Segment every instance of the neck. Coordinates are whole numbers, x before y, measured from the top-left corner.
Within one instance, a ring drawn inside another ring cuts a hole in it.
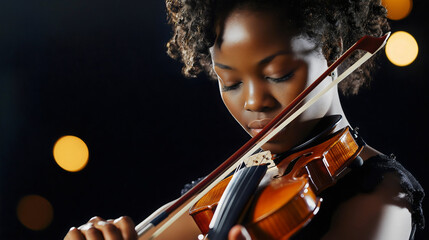
[[[342,117],[341,121],[338,124],[335,129],[335,131],[341,129],[350,125],[347,119],[343,109],[341,103],[339,96],[338,89],[336,89],[335,92],[333,100],[331,106],[328,111],[326,115],[328,116],[331,115],[341,115]]]

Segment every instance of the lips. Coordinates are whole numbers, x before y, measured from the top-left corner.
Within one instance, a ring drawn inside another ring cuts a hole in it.
[[[248,125],[248,127],[253,135],[255,135],[259,133],[272,119],[270,118],[263,118],[265,119],[255,120],[251,121]]]

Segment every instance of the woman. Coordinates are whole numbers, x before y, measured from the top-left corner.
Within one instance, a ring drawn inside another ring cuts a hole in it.
[[[289,1],[271,0],[251,0],[185,1],[167,0],[168,17],[175,33],[168,45],[168,53],[174,58],[178,58],[184,62],[183,74],[193,77],[204,70],[218,82],[223,102],[233,116],[250,135],[254,136],[307,86],[313,81],[352,44],[364,35],[382,36],[389,28],[385,18],[386,11],[378,0],[332,1],[300,0]],[[414,177],[392,158],[388,157],[366,145],[361,155],[365,161],[364,165],[348,174],[333,187],[323,192],[324,203],[320,211],[310,223],[291,238],[293,239],[412,239],[416,228],[424,225],[421,204],[424,193]],[[330,91],[266,144],[262,148],[279,155],[302,143],[317,132],[324,118],[339,114],[343,119],[336,125],[336,131],[349,125],[341,106],[338,90],[345,94],[356,94],[369,80],[369,74],[373,64],[367,63],[349,77],[336,89]],[[107,221],[96,217],[78,229],[73,227],[64,239],[136,239],[133,222],[127,217]],[[245,239],[250,237],[244,227],[236,226],[230,230],[229,239]],[[182,228],[183,236],[173,235],[178,239],[194,239],[198,233],[190,224]],[[323,85],[329,83],[337,74],[325,78]],[[349,61],[344,63],[344,67],[360,55],[356,54]]]

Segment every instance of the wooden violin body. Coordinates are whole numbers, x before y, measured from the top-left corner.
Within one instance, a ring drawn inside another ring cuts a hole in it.
[[[327,140],[313,147],[291,154],[280,162],[275,173],[269,176],[270,180],[260,185],[254,198],[239,224],[243,224],[254,239],[287,239],[308,223],[317,212],[322,201],[318,196],[320,192],[333,184],[346,173],[351,163],[356,159],[360,159],[358,155],[363,147],[354,137],[349,128],[345,128],[332,136]],[[204,235],[209,231],[209,224],[220,199],[231,178],[230,176],[222,181],[191,208],[189,212]]]

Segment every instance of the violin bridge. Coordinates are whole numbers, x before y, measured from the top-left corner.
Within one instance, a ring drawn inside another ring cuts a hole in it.
[[[272,158],[272,155],[270,151],[265,151],[253,155],[248,158],[244,160],[246,167],[249,167],[259,165],[267,164],[267,170],[265,175],[260,182],[259,186],[265,186],[269,184],[272,180],[280,176],[279,174],[279,170],[276,165]]]
[[[244,160],[246,167],[248,167],[266,164],[268,169],[272,168],[276,166],[273,160],[272,159],[272,155],[270,151],[265,151],[253,155]]]

